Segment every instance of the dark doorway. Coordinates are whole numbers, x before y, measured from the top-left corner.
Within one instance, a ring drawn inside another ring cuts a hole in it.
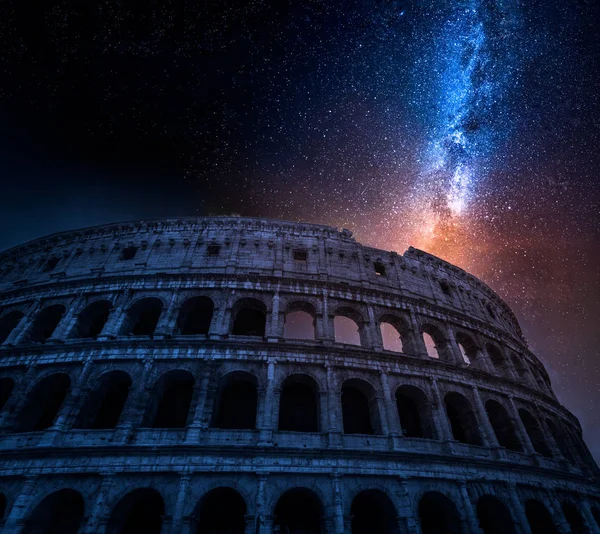
[[[0,411],[3,409],[11,394],[14,388],[14,382],[11,378],[7,377],[2,377],[0,380]]]
[[[232,373],[224,378],[217,396],[216,410],[213,425],[214,428],[229,429],[254,429],[256,425],[257,401],[257,389],[255,377],[247,373],[242,372],[238,373]]]
[[[525,507],[526,515],[532,534],[559,534],[559,532],[555,525],[549,512],[543,504],[535,500],[531,499],[526,502]]]
[[[109,317],[112,307],[112,303],[106,300],[100,300],[89,305],[80,313],[70,337],[75,338],[90,338],[95,339],[102,331]]]
[[[234,321],[232,331],[233,335],[253,336],[264,337],[266,324],[266,307],[262,302],[256,299],[243,299],[238,302],[234,308]]]
[[[230,488],[217,488],[210,491],[202,497],[196,509],[193,519],[197,525],[195,530],[196,534],[245,534],[245,523],[246,505],[244,500],[238,492]]]
[[[275,510],[275,517],[274,526],[279,529],[280,534],[320,534],[323,532],[322,521],[323,510],[322,505],[318,497],[312,491],[302,488],[295,488],[284,493],[277,503]]]
[[[53,305],[45,308],[38,312],[28,333],[28,340],[32,342],[43,343],[51,337],[65,312],[65,307],[61,305]]]
[[[352,534],[399,534],[397,515],[394,505],[385,493],[378,490],[366,490],[359,493],[352,502],[351,509],[351,514],[352,518],[351,529]]]
[[[520,452],[523,450],[520,442],[517,437],[513,424],[505,408],[499,403],[493,400],[488,400],[485,405],[486,412],[492,426],[497,439],[500,446],[512,450]]]
[[[44,498],[34,509],[32,513],[25,523],[23,534],[76,534],[79,530],[84,513],[84,500],[80,493],[71,489],[62,489]]]
[[[112,429],[116,427],[127,399],[132,382],[130,376],[126,373],[122,371],[112,371],[101,376],[95,389],[91,392],[82,409],[76,421],[75,428],[94,429]]]
[[[208,335],[212,320],[214,307],[213,301],[210,298],[201,296],[188,299],[181,307],[178,319],[178,328],[181,335]]]
[[[473,445],[481,445],[481,440],[477,420],[469,402],[463,395],[453,392],[447,394],[445,398],[446,411],[451,427],[454,439],[460,442]]]
[[[9,336],[17,325],[18,325],[24,314],[19,311],[15,311],[8,313],[0,318],[0,344],[2,344]]]
[[[153,428],[186,428],[193,391],[194,381],[192,374],[186,371],[177,370],[168,372],[161,377],[154,389],[149,407],[147,413],[145,426],[149,426]]]
[[[157,491],[149,488],[140,488],[129,493],[118,502],[111,514],[106,530],[106,534],[160,534],[165,511],[163,498]]]
[[[396,402],[403,436],[420,438],[435,439],[436,435],[431,409],[431,405],[424,392],[415,386],[405,385],[399,387],[396,392]]]
[[[373,434],[379,431],[377,408],[377,402],[372,387],[368,384],[360,380],[350,380],[343,384],[341,397],[342,405],[343,425],[344,433],[349,434]]]
[[[319,426],[318,388],[313,379],[305,375],[294,375],[287,378],[282,387],[280,397],[279,420],[278,430],[305,432],[319,432]]]
[[[421,499],[419,503],[419,512],[422,534],[461,534],[462,531],[459,513],[454,502],[440,492],[427,492]]]
[[[546,442],[543,434],[538,422],[529,412],[524,409],[519,409],[519,414],[531,442],[534,448],[534,450],[543,456],[548,457],[552,457],[552,454]]]
[[[143,298],[135,303],[127,312],[127,318],[122,327],[121,334],[130,334],[136,336],[152,336],[155,330],[162,311],[162,301],[157,298]]]
[[[517,534],[515,527],[514,522],[508,509],[500,500],[493,496],[489,495],[485,495],[480,497],[477,503],[477,514],[480,527],[484,534]]]
[[[70,380],[67,375],[62,373],[48,376],[38,382],[27,395],[26,403],[18,417],[16,422],[15,429],[18,432],[27,432],[44,430],[52,426],[68,392],[70,387]]]

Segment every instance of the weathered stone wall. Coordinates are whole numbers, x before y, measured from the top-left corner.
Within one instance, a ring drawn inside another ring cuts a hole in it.
[[[517,321],[508,306],[483,283],[460,269],[414,248],[401,255],[362,246],[349,233],[323,226],[244,218],[209,218],[139,222],[106,226],[58,234],[16,247],[0,254],[0,385],[2,389],[0,491],[6,503],[2,518],[3,532],[21,532],[44,497],[67,487],[80,493],[85,504],[81,532],[103,532],[120,498],[137,488],[154,488],[164,500],[162,532],[193,532],[197,504],[212,488],[235,488],[246,505],[246,533],[271,534],[278,523],[277,502],[291,488],[306,488],[319,498],[323,533],[351,533],[354,497],[377,490],[392,503],[397,524],[391,532],[420,532],[419,502],[428,491],[444,494],[457,506],[462,532],[480,532],[477,504],[483,495],[496,496],[510,512],[518,532],[530,533],[524,504],[533,498],[546,506],[559,532],[570,532],[561,507],[567,502],[577,507],[589,532],[599,532],[600,496],[597,467],[584,444],[578,420],[557,402],[542,364],[527,347]],[[114,370],[131,379],[125,402],[114,429],[81,428],[82,414],[101,401],[91,401]],[[255,425],[241,430],[214,427],[226,384],[242,378],[254,386],[257,398]],[[283,391],[294,379],[313,388],[317,407],[316,432],[279,430]],[[185,423],[177,428],[155,428],[150,424],[167,375],[192,384]],[[27,427],[37,410],[39,384],[60,374],[67,387],[53,418],[44,428]],[[367,402],[372,433],[345,433],[343,392],[350,388],[361,391]],[[287,314],[301,309],[313,316],[315,340],[287,339],[283,332]],[[205,331],[185,334],[186,307],[195,296],[212,303]],[[351,317],[360,332],[360,347],[335,341],[334,317]],[[242,308],[264,317],[264,330],[258,335],[234,335]],[[408,395],[420,420],[419,438],[400,417],[399,406]],[[402,352],[385,351],[380,323],[394,325],[402,342]],[[135,325],[151,304],[160,310],[149,334],[136,335]],[[429,357],[422,333],[433,336],[439,358]],[[90,311],[104,306],[107,312],[91,318]],[[102,328],[85,338],[92,324]],[[497,419],[489,410],[499,405]]]

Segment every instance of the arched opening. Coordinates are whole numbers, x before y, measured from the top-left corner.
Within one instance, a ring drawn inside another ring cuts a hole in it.
[[[203,496],[198,504],[194,513],[193,520],[196,526],[195,531],[196,534],[245,534],[245,516],[247,507],[245,501],[239,493],[233,489],[224,487],[211,490]]]
[[[316,313],[314,307],[310,303],[300,302],[292,302],[289,306],[285,316],[284,329],[284,339],[298,339],[315,340],[315,321]]]
[[[181,307],[178,318],[177,323],[178,330],[181,335],[208,335],[211,324],[214,308],[213,302],[209,297],[199,296],[186,300]]]
[[[555,525],[549,512],[543,504],[535,500],[531,499],[526,502],[525,507],[526,515],[532,534],[559,534],[559,532]]]
[[[383,344],[385,350],[390,350],[396,352],[401,352],[405,354],[416,354],[417,350],[415,349],[411,330],[408,324],[403,318],[389,314],[385,314],[380,319],[380,326]]]
[[[485,495],[480,497],[477,503],[477,515],[480,527],[484,534],[517,534],[514,522],[509,510],[499,499],[491,495]]]
[[[491,361],[497,373],[503,376],[507,375],[506,370],[506,362],[504,357],[502,353],[499,348],[494,345],[488,343],[486,346],[486,350]]]
[[[451,361],[450,355],[446,338],[440,329],[432,325],[426,324],[421,327],[423,339],[429,358],[439,359],[445,361]]]
[[[233,315],[234,319],[232,334],[237,335],[263,337],[265,336],[266,320],[266,306],[259,299],[246,298],[238,301],[234,307],[234,311]]]
[[[422,534],[461,534],[462,530],[461,527],[460,516],[456,506],[453,501],[441,493],[437,492],[428,492],[424,494],[419,503],[419,514]]]
[[[136,336],[152,336],[155,330],[162,311],[163,304],[159,298],[150,297],[141,299],[132,305],[126,313],[126,318],[120,333],[123,334],[128,334]]]
[[[280,397],[279,416],[279,430],[303,432],[319,432],[319,404],[318,387],[314,380],[310,377],[305,375],[292,375],[287,378],[282,385]]]
[[[528,435],[532,445],[535,451],[545,457],[552,457],[552,454],[545,440],[545,438],[537,420],[525,409],[518,409],[519,415]]]
[[[70,380],[67,374],[58,373],[48,376],[39,381],[28,393],[25,405],[18,416],[15,430],[18,432],[27,432],[44,430],[52,426],[68,392],[70,387]]]
[[[274,524],[275,528],[279,527],[280,534],[320,534],[324,531],[322,523],[323,511],[322,503],[316,494],[310,490],[303,488],[294,488],[284,493],[279,499],[274,511],[275,519]]]
[[[435,439],[436,435],[430,404],[424,392],[415,386],[405,385],[397,389],[395,397],[403,436],[408,437]]]
[[[396,510],[392,502],[386,494],[379,490],[370,489],[362,491],[353,499],[351,507],[351,514],[352,518],[351,529],[352,534],[400,534],[398,523]]]
[[[522,445],[518,439],[512,422],[505,408],[499,403],[493,400],[488,400],[485,405],[486,412],[500,446],[515,451],[522,452]]]
[[[600,509],[594,506],[594,507],[591,508],[592,514],[593,517],[598,527],[600,527]]]
[[[233,372],[223,378],[217,397],[217,407],[213,421],[213,427],[223,429],[254,429],[256,425],[257,401],[257,387],[256,378],[251,374],[244,372]]]
[[[564,502],[561,507],[565,518],[569,525],[571,534],[586,534],[589,532],[587,528],[584,520],[582,515],[579,511],[575,505],[569,502]]]
[[[44,498],[34,509],[25,523],[23,534],[76,534],[79,530],[84,513],[85,506],[83,498],[79,492],[71,489],[62,489]]]
[[[74,428],[91,429],[112,429],[116,427],[118,423],[130,390],[132,382],[130,377],[126,372],[120,371],[111,371],[101,376],[96,387],[89,395],[82,409],[79,414]]]
[[[460,352],[464,362],[468,364],[474,364],[478,358],[478,348],[474,341],[467,335],[461,332],[457,332],[455,336],[456,342],[459,348]]]
[[[149,406],[146,413],[145,426],[155,428],[186,428],[194,385],[194,377],[187,371],[179,370],[175,370],[166,373],[161,376],[153,390]]]
[[[343,427],[345,434],[372,434],[381,433],[377,400],[374,390],[371,385],[364,381],[356,379],[350,379],[343,384],[341,397],[342,403]]]
[[[19,323],[24,315],[21,311],[14,311],[6,314],[0,318],[0,345],[7,339],[14,329]]]
[[[387,322],[380,322],[380,330],[382,338],[383,346],[384,350],[401,353],[405,351],[404,350],[401,335],[399,331],[391,324]]]
[[[101,300],[88,305],[79,315],[70,337],[75,338],[91,338],[95,339],[102,331],[109,317],[112,307],[112,302],[105,300]]]
[[[65,307],[62,305],[51,305],[39,311],[35,317],[32,325],[29,330],[27,337],[28,341],[40,343],[43,343],[51,337],[65,312]]]
[[[481,438],[476,418],[469,402],[463,395],[452,391],[445,396],[445,403],[447,415],[450,423],[454,439],[460,442],[473,445],[481,445]]]
[[[353,310],[346,311],[342,310],[339,310],[337,315],[334,316],[334,326],[335,342],[352,345],[361,346],[361,333],[357,315]],[[347,315],[341,315],[342,312],[347,313]]]
[[[2,377],[0,380],[0,411],[3,409],[11,394],[14,388],[14,382],[11,378],[7,377]]]
[[[528,369],[523,361],[521,356],[513,352],[511,354],[511,361],[518,377],[523,380],[528,381],[529,375]]]
[[[575,461],[570,445],[566,436],[557,426],[551,419],[547,419],[546,423],[555,442],[563,457],[571,462]]]
[[[165,509],[163,497],[156,490],[149,488],[139,488],[125,495],[116,505],[111,514],[106,530],[106,534],[160,534],[162,526]]]

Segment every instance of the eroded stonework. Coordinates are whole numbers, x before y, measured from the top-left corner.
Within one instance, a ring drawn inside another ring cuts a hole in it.
[[[412,247],[402,255],[360,245],[347,230],[265,219],[219,217],[144,221],[103,226],[51,235],[0,254],[0,524],[3,532],[120,533],[135,532],[391,534],[600,532],[599,471],[581,437],[579,421],[557,402],[544,367],[527,346],[513,312],[489,287],[464,271]],[[343,321],[357,344],[341,334]]]

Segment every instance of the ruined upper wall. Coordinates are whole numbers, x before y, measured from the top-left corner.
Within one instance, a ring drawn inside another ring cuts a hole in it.
[[[0,291],[81,278],[164,273],[205,273],[229,275],[239,274],[297,279],[315,280],[377,290],[393,295],[410,297],[451,309],[490,323],[524,342],[520,327],[510,308],[485,284],[463,270],[429,254],[411,247],[403,255],[360,245],[348,230],[341,231],[327,226],[257,218],[227,217],[150,220],[105,225],[54,234],[9,249],[0,254]]]

